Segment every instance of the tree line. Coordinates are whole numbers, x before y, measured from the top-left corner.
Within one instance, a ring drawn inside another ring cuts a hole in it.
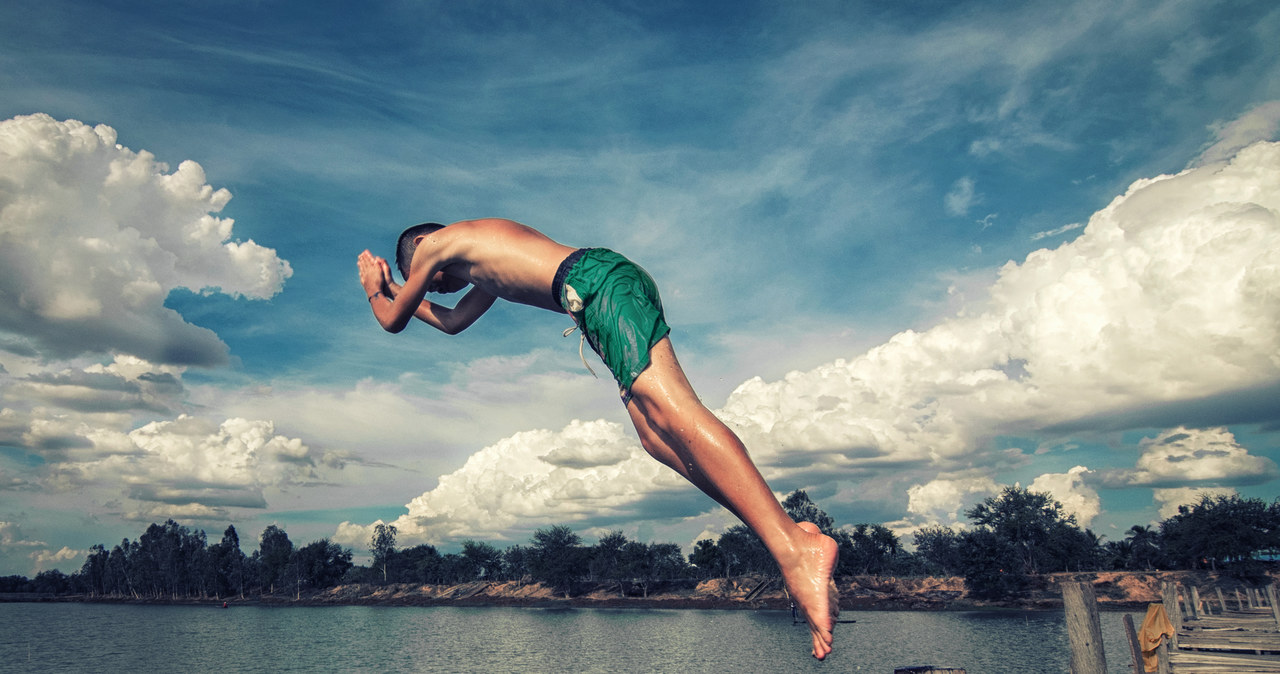
[[[43,571],[31,579],[21,576],[0,577],[0,592],[29,592],[146,599],[219,598],[302,593],[346,583],[458,584],[480,580],[541,582],[568,595],[578,583],[613,584],[621,595],[646,596],[657,584],[744,575],[778,575],[778,570],[759,539],[744,525],[733,526],[717,539],[701,539],[687,557],[675,543],[645,543],[628,539],[619,531],[608,532],[594,545],[584,545],[580,536],[564,524],[538,529],[527,544],[500,549],[489,543],[467,539],[459,552],[444,553],[428,543],[398,550],[394,525],[376,524],[368,546],[372,561],[368,566],[353,565],[351,551],[325,538],[297,548],[280,526],[267,526],[251,555],[243,553],[235,526],[228,526],[219,542],[209,543],[204,532],[171,521],[150,525],[136,541],[125,540],[111,548],[93,545],[80,571],[68,575],[57,570]],[[906,551],[897,535],[883,525],[867,524],[840,527],[801,490],[790,494],[781,505],[795,521],[810,521],[838,541],[840,555],[836,575],[964,576],[969,591],[977,597],[1000,598],[1018,594],[1036,574],[1071,571],[1210,569],[1251,576],[1280,551],[1280,502],[1209,494],[1155,526],[1132,526],[1122,540],[1108,541],[1079,525],[1050,495],[1011,486],[964,512],[971,523],[961,530],[932,525],[914,533],[915,551]]]
[[[258,549],[245,556],[235,526],[228,526],[219,542],[208,544],[205,531],[188,528],[171,519],[162,524],[151,524],[136,541],[125,540],[108,550],[101,544],[92,546],[80,571],[68,575],[56,570],[43,571],[30,580],[18,575],[0,578],[0,592],[75,593],[89,596],[146,599],[221,598],[289,592],[299,593],[305,589],[332,587],[340,582],[353,566],[351,551],[325,538],[296,548],[284,530],[272,524],[260,535]]]
[[[1257,575],[1280,554],[1280,501],[1270,502],[1233,495],[1203,495],[1195,504],[1180,506],[1177,513],[1154,526],[1133,525],[1121,540],[1106,541],[1089,530],[1078,527],[1074,516],[1065,512],[1061,504],[1046,494],[1011,486],[964,512],[974,525],[962,531],[933,526],[915,533],[916,559],[928,575],[964,575],[968,591],[977,597],[1000,598],[1018,594],[1033,575],[1052,572],[1119,570],[1200,570],[1223,571],[1243,578]]]

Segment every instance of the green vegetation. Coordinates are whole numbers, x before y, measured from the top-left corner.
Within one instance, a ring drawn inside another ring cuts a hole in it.
[[[396,527],[378,523],[369,542],[370,567],[353,566],[351,551],[325,539],[296,548],[284,530],[272,524],[261,533],[257,549],[245,556],[235,527],[229,526],[218,543],[208,543],[205,533],[170,521],[150,525],[137,541],[125,540],[110,549],[95,544],[79,572],[43,571],[32,580],[22,576],[0,577],[0,592],[25,592],[147,599],[219,598],[300,593],[347,583],[458,584],[475,581],[539,581],[569,597],[577,583],[615,584],[620,596],[645,596],[660,583],[754,574],[776,575],[777,569],[757,537],[744,526],[733,526],[716,540],[700,540],[686,560],[677,544],[630,541],[619,531],[608,532],[593,546],[583,545],[579,535],[563,524],[536,530],[528,545],[513,545],[502,551],[485,542],[463,541],[460,552],[443,554],[430,544],[396,549]],[[810,521],[837,540],[841,552],[837,575],[962,575],[974,597],[997,599],[1017,595],[1035,574],[1068,571],[1210,569],[1251,576],[1280,550],[1280,503],[1231,496],[1205,496],[1155,527],[1133,526],[1120,541],[1108,542],[1082,528],[1049,495],[1011,486],[964,512],[971,522],[962,530],[932,526],[914,533],[915,552],[905,551],[895,533],[880,525],[864,524],[840,527],[802,491],[793,492],[782,505],[796,521]]]

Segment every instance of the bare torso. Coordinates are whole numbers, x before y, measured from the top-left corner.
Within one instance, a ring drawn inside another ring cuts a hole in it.
[[[513,221],[500,219],[480,219],[454,223],[432,234],[420,244],[414,259],[414,268],[421,264],[441,264],[439,269],[449,275],[467,281],[497,298],[558,312],[564,311],[551,296],[552,281],[560,264],[574,249],[556,242],[537,230]]]

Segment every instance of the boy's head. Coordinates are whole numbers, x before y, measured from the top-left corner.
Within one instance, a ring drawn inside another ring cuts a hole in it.
[[[396,250],[396,264],[403,280],[407,282],[414,253],[416,249],[418,237],[434,232],[445,226],[437,223],[422,223],[408,228],[400,235]]]

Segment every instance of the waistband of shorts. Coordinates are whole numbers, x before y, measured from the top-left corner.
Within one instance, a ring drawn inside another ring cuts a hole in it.
[[[561,262],[557,270],[552,283],[551,290],[552,299],[558,306],[562,306],[563,287],[565,280],[573,267],[576,263],[589,249],[585,248],[581,248],[574,251]]]

